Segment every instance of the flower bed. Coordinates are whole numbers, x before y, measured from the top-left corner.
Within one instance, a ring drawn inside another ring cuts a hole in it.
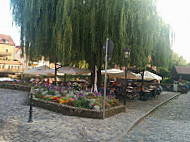
[[[64,105],[57,103],[36,98],[33,99],[33,104],[34,106],[42,108],[56,112],[61,113],[65,115],[74,116],[84,117],[91,118],[99,119],[103,119],[103,112],[101,109],[100,111],[96,110],[80,108]],[[125,112],[125,106],[121,106],[123,105],[111,108],[105,110],[105,117],[107,118],[123,112]]]
[[[35,92],[33,100],[33,105],[37,107],[39,107],[50,110],[56,112],[61,113],[65,115],[76,116],[91,118],[102,119],[103,117],[103,113],[102,106],[103,98],[101,94],[100,93],[88,92],[79,91],[78,87],[74,87],[77,89],[67,88],[65,88],[60,86],[40,85],[36,85],[35,88]],[[113,96],[107,96],[106,105],[105,117],[107,118],[108,117],[113,116],[119,113],[125,112],[125,106],[119,104],[119,101]],[[4,82],[0,83],[0,88],[5,88],[18,90],[27,91],[29,92],[31,89],[31,87],[24,85],[19,84],[3,83]]]
[[[67,88],[59,86],[40,85],[36,85],[35,88],[35,92],[33,102],[34,106],[35,106],[58,112],[67,115],[93,118],[102,119],[103,117],[103,112],[102,108],[103,104],[103,99],[102,94],[93,92],[89,92],[79,91],[82,90],[78,87],[76,87],[76,83],[73,88]],[[110,95],[111,96],[107,96],[106,103],[105,107],[106,107],[105,117],[109,117],[125,111],[125,106],[121,105],[120,105],[119,101],[115,97]]]
[[[36,85],[35,88],[35,97],[41,99],[61,104],[75,107],[79,108],[83,108],[97,110],[102,110],[103,97],[102,94],[94,92],[89,92],[79,91],[74,89],[61,87],[57,86],[53,86],[45,85],[47,86]],[[107,96],[105,108],[110,108],[115,107],[120,105],[119,100],[118,100],[113,96],[109,95],[111,96]]]

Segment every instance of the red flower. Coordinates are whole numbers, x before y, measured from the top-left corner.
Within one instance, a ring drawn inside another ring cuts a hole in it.
[[[69,104],[70,106],[74,106],[73,103],[70,102]]]
[[[41,98],[47,98],[43,95],[41,95]]]

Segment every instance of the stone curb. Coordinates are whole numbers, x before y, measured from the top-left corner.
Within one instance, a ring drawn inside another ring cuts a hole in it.
[[[121,137],[125,135],[129,132],[137,125],[145,118],[155,110],[164,104],[177,97],[182,93],[179,93],[178,91],[178,93],[170,98],[163,102],[162,102],[154,107],[152,109],[141,116],[132,123],[126,131],[121,134],[116,137],[118,138],[114,138],[109,141],[114,142],[115,142],[119,140]]]

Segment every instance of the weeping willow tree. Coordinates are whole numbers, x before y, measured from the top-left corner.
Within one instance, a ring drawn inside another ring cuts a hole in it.
[[[20,0],[11,0],[12,15],[15,23],[21,27],[21,47],[25,46],[26,53],[30,60],[36,60],[43,56],[52,62],[60,62],[64,65],[74,65],[79,66],[81,62],[89,65],[87,67],[93,71],[97,64],[99,75],[103,64],[104,64],[103,45],[107,37],[113,40],[115,46],[110,64],[111,65],[117,64],[120,65],[124,65],[124,56],[123,49],[127,47],[131,48],[131,55],[129,64],[138,67],[143,67],[147,65],[149,57],[150,55],[152,58],[153,64],[158,65],[167,64],[168,56],[164,56],[170,52],[170,30],[159,17],[156,10],[156,4],[155,0],[86,0]],[[158,49],[161,52],[157,52]]]

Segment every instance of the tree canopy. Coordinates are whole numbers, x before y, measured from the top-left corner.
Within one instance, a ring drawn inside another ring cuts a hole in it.
[[[72,64],[79,65],[82,63],[86,63],[91,70],[94,65],[101,67],[104,62],[103,45],[107,37],[113,40],[114,44],[114,49],[110,65],[118,64],[119,65],[124,65],[124,56],[123,49],[128,46],[131,50],[131,56],[129,62],[130,66],[145,67],[151,57],[151,63],[154,65],[167,67],[171,56],[171,50],[170,46],[171,38],[171,33],[169,25],[165,24],[159,16],[157,12],[155,0],[11,0],[11,5],[13,18],[16,25],[21,27],[21,47],[25,46],[26,53],[30,60],[35,60],[40,58],[43,56],[53,62],[60,62],[63,64]]]

